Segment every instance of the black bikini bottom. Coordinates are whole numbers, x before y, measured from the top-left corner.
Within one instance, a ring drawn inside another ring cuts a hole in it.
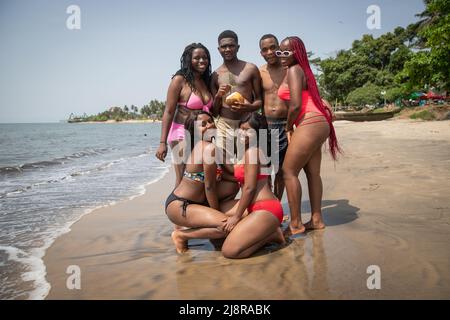
[[[170,203],[176,200],[182,201],[183,202],[182,207],[183,211],[182,212],[182,216],[185,217],[186,217],[186,209],[188,205],[192,204],[205,205],[205,203],[200,203],[180,197],[174,194],[174,192],[173,190],[166,200],[165,205],[165,210],[167,215],[167,208]]]

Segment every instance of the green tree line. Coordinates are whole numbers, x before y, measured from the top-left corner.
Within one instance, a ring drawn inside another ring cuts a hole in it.
[[[131,120],[145,120],[149,119],[156,120],[161,120],[164,110],[165,106],[165,102],[159,101],[155,99],[140,108],[134,105],[119,107],[117,106],[111,107],[107,110],[99,113],[95,115],[89,115],[85,114],[81,116],[71,114],[69,118],[69,122],[87,122],[89,121],[102,122],[110,120],[118,121]]]
[[[450,85],[449,81],[450,65],[450,0],[425,0],[425,11],[416,15],[421,18],[417,23],[411,24],[405,28],[399,27],[376,38],[371,35],[365,35],[359,40],[354,41],[350,49],[338,51],[335,57],[324,59],[317,58],[310,61],[319,69],[318,82],[322,95],[330,101],[343,105],[360,105],[381,103],[384,98],[389,102],[408,97],[413,91],[426,91],[432,89],[439,92],[448,92]],[[385,91],[384,97],[380,94]]]

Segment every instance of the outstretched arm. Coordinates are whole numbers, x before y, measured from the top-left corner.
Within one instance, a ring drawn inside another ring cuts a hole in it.
[[[252,81],[253,86],[254,98],[253,104],[254,110],[252,111],[257,111],[262,108],[263,104],[263,96],[262,83],[262,79],[259,71],[257,67],[255,65],[254,70],[254,75]]]
[[[238,203],[238,206],[233,216],[227,219],[227,221],[224,226],[224,231],[230,232],[240,220],[243,214],[248,207],[251,203],[255,196],[257,188],[257,175],[259,171],[259,163],[254,163],[257,158],[258,148],[251,148],[246,151],[245,156],[245,162],[244,167],[245,177],[244,175],[245,182],[242,188],[242,194],[240,199]],[[253,160],[253,163],[250,161]]]
[[[238,182],[237,181],[234,176],[234,170],[233,165],[224,163],[224,164],[221,165],[223,169],[222,177],[222,181],[223,180],[234,182]]]
[[[220,210],[219,206],[219,202],[217,194],[217,190],[216,175],[217,166],[214,160],[215,158],[215,145],[209,142],[203,141],[203,153],[202,157],[203,161],[203,166],[205,175],[205,179],[204,183],[205,191],[206,198],[210,207],[217,210]]]
[[[260,73],[258,68],[254,65],[252,65],[251,73],[252,77],[251,78],[253,98],[254,98],[252,103],[245,102],[243,103],[237,103],[230,107],[237,111],[239,110],[247,112],[252,112],[260,110],[263,104],[262,103],[262,81]]]
[[[223,86],[219,87],[218,80],[218,75],[215,71],[212,75],[211,79],[211,83],[210,87],[213,98],[213,105],[211,109],[211,112],[215,117],[218,116],[220,112],[220,108],[222,107],[222,98],[226,93],[226,86]]]
[[[167,94],[166,104],[162,120],[161,134],[159,143],[159,147],[156,153],[156,157],[160,160],[164,162],[165,158],[167,154],[167,139],[171,124],[173,120],[176,109],[176,107],[183,85],[185,79],[181,76],[175,76],[172,80],[169,86]]]

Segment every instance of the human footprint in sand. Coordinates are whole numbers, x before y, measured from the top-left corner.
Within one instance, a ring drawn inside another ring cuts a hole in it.
[[[201,112],[187,120],[186,127],[190,136],[185,138],[191,141],[191,152],[188,158],[181,182],[172,192],[167,199],[165,205],[167,217],[175,224],[189,228],[172,231],[172,239],[179,254],[187,251],[187,243],[189,239],[218,239],[223,238],[227,235],[223,228],[227,219],[226,215],[219,211],[219,200],[234,199],[239,189],[235,182],[221,180],[225,174],[215,161],[215,146],[212,142],[212,135],[210,131],[215,128],[212,116],[206,112]],[[197,130],[201,139],[194,144],[194,136]]]
[[[252,113],[240,122],[239,142],[244,148],[243,156],[239,164],[234,165],[234,175],[241,187],[241,200],[230,201],[227,205],[233,209],[229,210],[233,214],[227,219],[223,229],[229,233],[222,246],[222,254],[228,258],[247,258],[267,243],[273,242],[284,245],[285,240],[280,227],[283,217],[283,210],[280,202],[271,189],[268,182],[268,175],[261,173],[261,159],[263,155],[259,145],[263,142],[259,135],[259,129],[267,130],[267,123],[264,116],[257,113]],[[223,210],[227,206],[221,206]]]
[[[322,154],[321,149],[324,142],[329,138],[329,146],[331,154],[334,160],[340,151],[332,121],[331,110],[325,105],[320,96],[315,79],[310,67],[306,49],[301,39],[297,37],[288,37],[281,42],[280,47],[276,54],[281,60],[282,65],[288,68],[286,76],[278,90],[278,96],[288,104],[288,112],[286,130],[288,134],[289,145],[286,154],[282,170],[287,193],[291,217],[289,229],[291,234],[302,233],[309,229],[321,229],[325,228],[321,212],[321,204],[323,188],[320,172]],[[301,207],[301,187],[298,175],[303,168],[307,176],[311,208],[311,219],[307,224],[302,224],[300,211]]]

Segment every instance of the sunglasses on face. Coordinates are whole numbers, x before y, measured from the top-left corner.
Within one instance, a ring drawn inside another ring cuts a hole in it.
[[[277,57],[290,57],[295,52],[287,50],[285,51],[278,50],[274,52]]]

